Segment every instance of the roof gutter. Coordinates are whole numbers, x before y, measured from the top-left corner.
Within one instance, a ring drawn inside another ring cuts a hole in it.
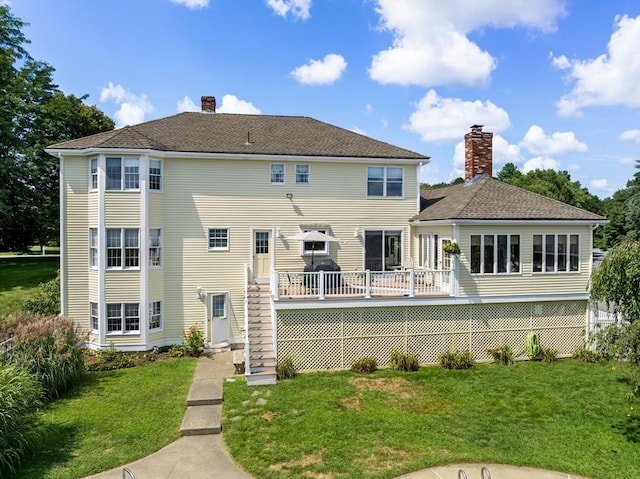
[[[606,219],[600,220],[591,220],[553,219],[533,219],[529,220],[525,219],[514,220],[510,219],[501,219],[497,220],[487,219],[451,219],[431,220],[409,221],[415,226],[427,226],[450,225],[480,225],[484,226],[489,225],[543,225],[551,223],[565,223],[575,225],[588,225],[594,228],[600,225],[606,224],[610,221]]]
[[[298,161],[303,160],[313,162],[340,162],[387,163],[391,161],[418,165],[429,163],[430,157],[418,158],[367,157],[331,156],[304,155],[261,154],[241,153],[218,153],[196,152],[164,151],[149,149],[105,148],[90,147],[83,149],[68,149],[48,148],[44,151],[53,156],[61,154],[65,156],[84,156],[97,154],[130,155],[148,155],[157,158],[178,158],[201,159],[225,159],[271,161],[281,161],[285,160]]]

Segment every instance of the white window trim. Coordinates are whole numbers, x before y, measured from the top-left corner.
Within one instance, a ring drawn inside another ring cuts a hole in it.
[[[218,227],[209,227],[207,230],[207,241],[208,251],[230,251],[230,228],[228,227],[216,226]],[[226,230],[226,239],[227,247],[212,247],[211,244],[211,237],[210,239],[211,230]]]
[[[469,234],[469,274],[473,276],[479,276],[477,275],[488,276],[521,275],[522,273],[522,261],[523,256],[522,247],[522,235],[519,233],[478,233],[478,234]],[[507,255],[509,256],[507,259],[507,271],[503,272],[498,272],[498,236],[507,236]],[[471,236],[481,236],[480,251],[480,272],[471,272],[472,253],[471,252]],[[493,272],[484,272],[484,254],[485,236],[492,236],[494,240],[493,247]],[[510,271],[511,263],[510,259],[511,247],[511,236],[519,236],[519,270],[515,271]]]
[[[405,180],[404,167],[400,166],[384,165],[385,166],[377,165],[368,165],[366,169],[366,193],[368,199],[380,199],[384,198],[397,199],[404,199]],[[400,195],[396,196],[390,196],[387,194],[388,178],[387,172],[388,168],[397,168],[401,170],[402,174],[402,190]],[[369,183],[369,168],[383,168],[383,178],[382,182],[383,188],[383,195],[369,195],[368,187]]]
[[[98,269],[99,256],[98,232],[97,228],[90,227],[89,230],[88,248],[89,262],[89,268],[93,270]],[[93,239],[96,244],[92,245],[92,239]],[[91,237],[93,232],[93,238]]]
[[[99,161],[97,157],[95,158],[89,158],[89,192],[97,192],[99,188]],[[92,167],[95,161],[96,169],[95,173],[96,185],[94,189],[93,184],[94,173]]]
[[[153,301],[149,302],[148,325],[149,331],[163,331],[163,318],[164,308],[163,301],[159,300],[157,301]],[[159,317],[159,327],[152,327],[151,324],[153,317],[153,304],[159,303],[160,308]]]
[[[580,247],[582,240],[582,235],[575,233],[537,233],[532,235],[531,240],[532,247],[531,254],[531,266],[533,275],[540,275],[559,274],[563,275],[568,274],[581,274],[581,254]],[[566,270],[558,270],[558,236],[566,236],[567,240],[566,263]],[[553,271],[546,271],[546,236],[554,236],[554,267]],[[534,265],[534,236],[542,236],[542,253],[541,271],[533,271]],[[571,236],[578,236],[578,262],[577,260],[578,266],[577,270],[570,270],[571,260]]]
[[[286,165],[283,163],[270,163],[269,170],[269,180],[271,185],[282,186],[286,185]],[[282,166],[282,182],[274,182],[273,179],[273,167],[275,166],[278,165]]]
[[[311,183],[311,171],[310,164],[306,163],[299,163],[295,165],[295,172],[294,170],[295,178],[295,183],[296,185],[305,186],[309,186]],[[307,168],[307,181],[305,182],[299,182],[298,179],[298,166],[306,166]]]
[[[105,191],[109,193],[120,192],[140,192],[141,176],[141,161],[139,157],[113,156],[106,156],[105,159]],[[120,187],[117,189],[112,189],[106,188],[109,180],[107,174],[107,164],[109,159],[116,159],[120,160]],[[138,165],[138,188],[125,188],[125,160],[133,160],[137,161]]]
[[[140,329],[142,318],[140,307],[140,303],[134,303],[131,302],[127,303],[105,303],[105,330],[107,336],[115,336],[138,335],[140,334]],[[138,304],[138,330],[126,330],[126,304]],[[120,306],[120,330],[108,331],[108,306],[116,304]]]
[[[153,193],[162,193],[164,185],[164,165],[163,161],[155,158],[149,158],[148,175],[148,186],[149,184],[148,190]],[[160,189],[151,189],[151,162],[158,162],[160,165]]]
[[[319,256],[325,256],[329,255],[329,242],[324,242],[324,250],[316,250],[312,252],[311,250],[305,250],[305,241],[301,241],[300,248],[300,255],[304,257]],[[314,230],[318,231],[325,234],[329,234],[329,228],[303,228],[301,231],[302,233]]]
[[[96,333],[99,331],[100,324],[99,303],[94,301],[90,301],[89,304],[89,328],[91,332]],[[92,309],[92,305],[96,305],[96,314],[94,317]],[[94,328],[93,325],[94,321],[93,320],[95,316],[96,321],[95,321],[98,326],[98,328]]]
[[[149,228],[148,241],[148,249],[147,247],[148,261],[149,269],[163,269],[163,228]],[[151,246],[151,230],[157,230],[160,232],[159,237],[159,244],[156,248]],[[159,265],[153,265],[151,261],[151,251],[152,247],[159,250]]]
[[[105,239],[104,243],[105,261],[105,270],[109,271],[126,270],[130,271],[133,270],[140,270],[141,260],[140,235],[140,228],[132,228],[124,227],[120,228],[114,227],[110,227],[105,229]],[[120,230],[120,239],[121,261],[120,266],[108,266],[108,252],[109,250],[107,238],[107,230]],[[126,258],[126,241],[125,230],[137,230],[138,234],[138,266],[125,266]]]
[[[229,299],[229,291],[208,291],[209,297],[209,315],[211,320],[224,320],[229,319],[229,310],[230,306]],[[213,304],[214,297],[224,297],[224,316],[214,316],[213,313],[214,309]]]

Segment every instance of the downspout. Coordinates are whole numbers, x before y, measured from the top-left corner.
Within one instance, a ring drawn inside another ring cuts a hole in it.
[[[67,316],[68,312],[67,305],[67,293],[66,280],[67,276],[66,271],[67,266],[66,251],[66,244],[64,240],[65,234],[66,207],[63,180],[64,174],[64,158],[62,153],[58,152],[59,166],[59,203],[60,207],[59,218],[60,229],[59,233],[60,253],[60,262],[59,266],[60,270],[60,316]]]

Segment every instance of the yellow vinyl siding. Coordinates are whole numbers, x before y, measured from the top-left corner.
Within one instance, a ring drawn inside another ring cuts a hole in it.
[[[148,210],[149,226],[152,228],[161,228],[164,223],[164,195],[161,193],[153,192],[148,195]]]
[[[99,302],[99,298],[98,277],[99,277],[97,269],[90,269],[88,274],[89,278],[88,283],[88,289],[89,301],[95,302]]]
[[[165,285],[164,278],[164,271],[161,269],[151,269],[148,274],[148,297],[150,302],[163,300],[164,295],[164,289]]]
[[[107,192],[105,195],[105,227],[139,227],[140,221],[140,193],[136,192]]]
[[[587,225],[548,226],[542,225],[529,226],[525,225],[518,226],[493,226],[489,227],[475,226],[460,226],[460,241],[461,253],[459,262],[460,268],[460,296],[495,295],[539,294],[576,293],[586,293],[590,273],[591,253],[590,247],[591,228]],[[521,243],[521,274],[470,274],[469,269],[470,234],[519,234]],[[532,273],[532,242],[534,234],[578,234],[580,238],[580,271],[564,273]]]
[[[105,276],[105,299],[106,303],[138,303],[140,296],[140,272],[136,270],[118,271],[111,271],[107,270]]]
[[[88,163],[86,159],[64,158],[64,199],[67,213],[65,217],[64,233],[65,237],[64,260],[66,264],[65,280],[67,316],[79,322],[81,328],[88,328],[89,267],[88,262],[89,197],[96,195],[88,193]]]
[[[270,185],[270,161],[177,159],[164,161],[164,228],[165,318],[184,318],[185,323],[179,329],[165,321],[166,334],[182,334],[183,328],[204,320],[204,305],[195,293],[198,286],[206,290],[230,291],[231,336],[240,337],[240,330],[244,325],[244,282],[242,264],[252,265],[252,228],[278,228],[285,238],[272,238],[276,269],[302,271],[306,260],[300,255],[300,242],[286,239],[300,231],[301,225],[329,226],[331,233],[345,242],[330,245],[330,256],[345,270],[361,269],[363,262],[362,238],[353,238],[355,228],[385,228],[405,231],[405,249],[408,243],[407,220],[416,213],[416,165],[404,165],[404,198],[366,199],[367,164],[346,164],[300,161],[285,162],[285,185]],[[208,251],[208,228],[229,228],[229,251]],[[310,164],[310,185],[295,185],[295,164]],[[286,197],[287,193],[293,194],[292,200]]]

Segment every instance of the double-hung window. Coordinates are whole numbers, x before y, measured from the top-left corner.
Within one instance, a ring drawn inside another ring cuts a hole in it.
[[[162,267],[162,240],[161,229],[149,229],[149,267]]]
[[[367,167],[367,197],[401,197],[403,194],[403,167],[376,166]]]
[[[149,329],[160,329],[162,326],[162,301],[156,301],[149,303]]]
[[[229,250],[229,228],[209,228],[208,233],[208,250]]]
[[[107,268],[134,268],[139,267],[139,233],[138,229],[106,228],[106,244]]]
[[[93,331],[97,331],[99,328],[99,323],[98,304],[95,302],[90,302],[89,304],[90,316],[90,329]]]
[[[139,190],[139,162],[138,158],[128,158],[106,157],[106,190]]]
[[[140,323],[139,306],[137,303],[109,303],[106,305],[107,313],[107,333],[124,333],[139,332]]]
[[[302,255],[306,256],[310,255],[323,254],[328,254],[328,243],[323,241],[304,241],[302,244]],[[314,228],[313,230],[317,231],[324,234],[328,234],[328,229],[320,229]],[[303,229],[303,232],[313,231],[310,229]]]
[[[149,190],[159,191],[162,190],[162,162],[158,160],[149,160]]]
[[[579,235],[557,234],[549,234],[541,235],[533,235],[533,272],[547,272],[551,273],[558,272],[575,272],[579,271]]]
[[[295,164],[295,180],[296,184],[301,185],[306,185],[310,183],[310,170],[308,164]]]
[[[94,158],[90,160],[90,188],[93,192],[94,191],[98,189],[98,158]]]
[[[483,235],[471,235],[470,240],[470,269],[471,273],[480,274],[507,274],[520,273],[520,235],[492,234],[487,234]]]
[[[97,268],[98,255],[97,236],[97,228],[89,228],[89,268]]]
[[[274,185],[285,185],[285,165],[280,163],[276,164],[270,164],[270,183]]]

